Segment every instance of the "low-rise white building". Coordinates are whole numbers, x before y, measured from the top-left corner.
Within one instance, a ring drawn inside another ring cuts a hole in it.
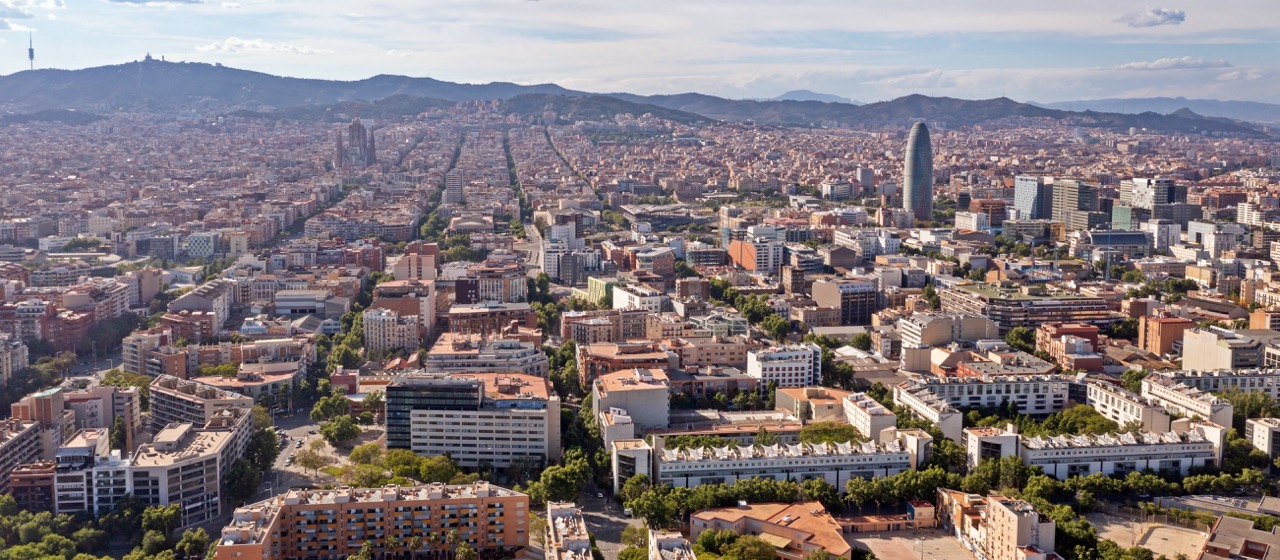
[[[1254,418],[1246,420],[1245,435],[1253,447],[1265,453],[1273,459],[1280,455],[1280,419],[1274,418]]]
[[[1045,415],[1065,409],[1069,398],[1069,388],[1075,379],[1064,375],[1053,374],[1049,375],[1019,375],[972,377],[930,377],[908,382],[912,392],[922,388],[944,399],[953,406],[959,408],[971,408],[1004,406],[1011,403],[1017,406],[1021,414],[1036,415]]]
[[[1233,424],[1233,404],[1196,388],[1185,385],[1159,375],[1149,375],[1141,381],[1142,396],[1150,398],[1161,405],[1166,411],[1195,419],[1203,419],[1225,427]]]
[[[896,427],[897,418],[893,412],[864,393],[851,393],[842,400],[845,420],[864,436],[870,439],[878,439],[884,429]]]
[[[933,393],[928,387],[921,383],[907,382],[894,387],[894,402],[909,409],[915,416],[933,423],[938,427],[946,438],[958,443],[962,440],[963,420],[963,414],[953,406],[945,399]]]
[[[1098,413],[1122,426],[1135,422],[1140,423],[1142,431],[1160,433],[1169,432],[1171,424],[1171,417],[1157,401],[1140,395],[1106,382],[1086,382],[1087,404],[1093,407]]]

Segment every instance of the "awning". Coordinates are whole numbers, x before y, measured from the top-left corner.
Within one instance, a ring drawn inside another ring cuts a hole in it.
[[[768,533],[760,533],[759,538],[779,549],[786,549],[791,543],[791,539],[781,536]]]

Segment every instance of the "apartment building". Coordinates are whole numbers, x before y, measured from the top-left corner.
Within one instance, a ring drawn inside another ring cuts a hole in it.
[[[561,454],[560,431],[560,400],[545,378],[519,373],[488,373],[442,374],[413,373],[396,377],[386,387],[387,448],[408,449],[423,455],[450,455],[460,466],[474,468],[484,464],[503,469],[520,461],[535,461],[542,464],[559,460]]]
[[[467,266],[465,276],[455,280],[456,301],[460,304],[468,304],[489,301],[512,303],[528,301],[528,278],[524,265],[515,258],[502,259],[490,258],[481,263]]]
[[[963,408],[996,407],[1008,402],[1018,406],[1020,414],[1044,415],[1063,410],[1069,398],[1069,389],[1073,379],[1068,376],[1052,374],[1048,375],[1022,375],[975,377],[932,377],[904,382],[907,393],[924,389],[945,400],[954,407]]]
[[[160,430],[172,423],[192,423],[199,426],[205,426],[222,411],[230,409],[251,410],[255,401],[250,397],[217,388],[198,382],[180,379],[172,376],[162,375],[153,380],[149,388],[150,412],[153,429]]]
[[[648,287],[637,285],[614,285],[612,307],[616,309],[623,309],[642,308],[647,310],[651,313],[661,313],[668,297],[660,291]]]
[[[34,421],[28,421],[17,418],[10,418],[0,422],[0,494],[8,493],[10,489],[10,474],[20,465],[33,462],[40,458],[40,425]]]
[[[582,387],[589,387],[596,377],[617,371],[639,369],[657,369],[669,371],[679,364],[679,357],[675,352],[662,349],[659,344],[647,342],[630,342],[626,343],[608,343],[581,345],[577,348],[576,361]]]
[[[1033,326],[1048,322],[1086,323],[1105,326],[1115,321],[1106,298],[1048,292],[1043,286],[1025,285],[1015,289],[986,284],[962,284],[957,286],[939,291],[944,312],[986,316],[996,323],[1002,336],[1016,326]]]
[[[138,435],[143,428],[141,408],[141,389],[137,387],[98,386],[90,389],[65,394],[63,400],[65,408],[75,413],[75,425],[77,429],[94,428],[113,428],[116,417],[123,420],[126,452],[133,450],[138,442]]]
[[[816,281],[811,288],[812,298],[819,306],[836,308],[840,309],[840,325],[870,325],[872,314],[879,310],[879,291],[875,283],[868,279],[858,279],[840,278],[831,280]]]
[[[1122,387],[1106,382],[1085,382],[1086,402],[1103,416],[1122,426],[1138,423],[1144,432],[1164,433],[1170,431],[1172,418],[1157,401],[1132,392]]]
[[[1154,372],[1152,374],[1207,393],[1219,393],[1236,390],[1246,392],[1262,392],[1274,398],[1280,398],[1280,369],[1243,369],[1209,370],[1204,371],[1188,369],[1173,371]]]
[[[1280,419],[1272,418],[1252,418],[1246,420],[1245,437],[1254,448],[1266,453],[1268,457],[1274,459],[1280,455]]]
[[[841,527],[819,502],[808,501],[795,503],[763,503],[701,510],[692,514],[690,520],[690,539],[696,540],[701,533],[710,530],[727,530],[739,535],[757,535],[775,547],[778,558],[786,559],[803,558],[815,552],[825,552],[833,558],[851,559],[852,548],[848,543]]]
[[[757,380],[762,388],[771,382],[776,382],[779,387],[805,387],[819,384],[821,372],[821,349],[814,343],[802,343],[800,344],[776,346],[748,352],[746,374]]]
[[[660,369],[630,369],[611,373],[596,378],[592,385],[592,410],[595,418],[600,419],[602,414],[615,410],[625,412],[635,427],[640,430],[659,428],[667,428],[669,424],[669,407],[671,384],[666,372]]]
[[[575,504],[567,502],[548,502],[546,515],[547,529],[545,552],[547,560],[588,560],[592,559],[591,548],[591,539],[581,511]]]
[[[650,529],[648,536],[648,560],[696,560],[691,544],[681,533],[674,531],[663,531]]]
[[[7,386],[12,378],[14,373],[29,366],[29,356],[28,347],[20,340],[9,337],[0,336],[0,386]]]
[[[865,437],[872,440],[878,440],[883,430],[896,427],[897,418],[893,412],[864,393],[858,392],[846,395],[842,400],[845,421],[856,429]]]
[[[493,335],[501,332],[514,322],[529,328],[537,328],[537,318],[529,303],[505,303],[484,302],[468,305],[453,305],[447,312],[449,331],[463,335]]]
[[[537,344],[513,339],[492,338],[447,332],[442,334],[435,343],[421,359],[421,366],[426,372],[463,373],[512,372],[546,378],[549,370],[549,360]]]
[[[1263,366],[1263,357],[1266,344],[1257,338],[1218,327],[1212,327],[1205,329],[1195,328],[1184,331],[1182,345],[1183,358],[1182,367],[1189,370],[1222,370],[1256,368]]]
[[[964,545],[988,558],[999,558],[1003,560],[1063,560],[1053,550],[1055,545],[1056,527],[1053,521],[1036,513],[1029,504],[994,493],[987,497],[944,488],[937,488],[937,507],[939,527],[956,537]]]
[[[184,527],[208,522],[218,517],[221,511],[221,494],[223,479],[237,455],[233,451],[236,435],[228,431],[208,430],[189,423],[173,423],[159,431],[151,443],[142,445],[128,458],[109,448],[107,429],[81,430],[58,450],[56,480],[56,513],[86,512],[92,515],[101,515],[111,510],[126,495],[135,496],[148,505],[181,505],[180,525]]]
[[[925,384],[908,382],[893,387],[895,404],[906,407],[916,416],[934,423],[941,431],[945,437],[955,442],[961,442],[964,418],[962,412],[955,408],[948,399],[935,394],[931,388]]]
[[[1149,375],[1141,381],[1141,395],[1152,399],[1168,412],[1191,418],[1203,419],[1221,426],[1231,426],[1233,417],[1233,405],[1229,402],[1196,388],[1188,386],[1159,375]]]
[[[528,545],[529,499],[527,495],[483,482],[467,485],[386,486],[381,488],[356,489],[345,487],[322,490],[293,489],[267,500],[236,509],[229,524],[222,529],[214,559],[219,560],[269,560],[279,558],[308,558],[338,560],[355,556],[366,542],[373,542],[379,554],[432,554],[451,549],[443,537],[456,530],[460,542],[467,542],[483,557],[513,553]],[[414,536],[425,538],[421,550],[410,550],[408,546]],[[436,535],[439,541],[426,540],[427,535]],[[387,545],[392,542],[401,543],[395,550]]]
[[[655,482],[690,488],[705,484],[732,483],[736,480],[761,477],[782,480],[803,480],[820,477],[838,487],[843,487],[849,479],[857,477],[870,478],[889,476],[911,469],[925,459],[933,439],[921,430],[899,430],[895,437],[886,441],[848,442],[833,444],[781,444],[769,446],[735,445],[719,447],[668,449],[660,437],[656,436],[649,459],[653,466],[651,477]]]
[[[392,352],[400,350],[413,350],[418,348],[420,344],[419,329],[419,317],[415,315],[402,315],[394,310],[382,308],[369,308],[362,313],[365,348],[371,352]]]
[[[176,340],[170,329],[156,328],[157,329],[140,330],[132,332],[122,340],[122,357],[121,370],[137,374],[145,374],[147,370],[147,364],[148,352],[171,344]]]

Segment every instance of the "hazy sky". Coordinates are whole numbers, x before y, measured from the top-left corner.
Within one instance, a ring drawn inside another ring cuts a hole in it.
[[[205,0],[0,0],[0,74],[26,69],[27,31],[34,31],[38,67],[77,68],[134,61],[148,52],[171,60],[202,61],[296,77],[358,79],[385,73],[467,82],[557,83],[570,88],[599,92],[672,93],[696,91],[729,97],[769,97],[799,87],[871,102],[913,93],[979,98],[1005,95],[1019,100],[1050,101],[1112,97],[1176,96],[1280,102],[1280,0],[1192,0],[1156,5],[1120,0],[826,0],[757,1],[751,0]]]

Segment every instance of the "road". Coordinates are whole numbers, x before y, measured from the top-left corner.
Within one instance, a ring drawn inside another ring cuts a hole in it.
[[[516,244],[515,249],[529,253],[529,257],[526,261],[526,268],[530,277],[535,277],[544,270],[541,249],[543,241],[540,232],[534,223],[530,222],[525,222],[525,230],[528,240],[526,243]]]
[[[589,490],[580,494],[577,505],[581,509],[583,517],[591,534],[595,536],[597,545],[603,554],[605,558],[616,558],[623,547],[620,543],[621,535],[626,526],[631,525],[641,526],[641,520],[626,517],[623,512],[623,507],[607,494],[602,498],[598,498],[594,491]]]

